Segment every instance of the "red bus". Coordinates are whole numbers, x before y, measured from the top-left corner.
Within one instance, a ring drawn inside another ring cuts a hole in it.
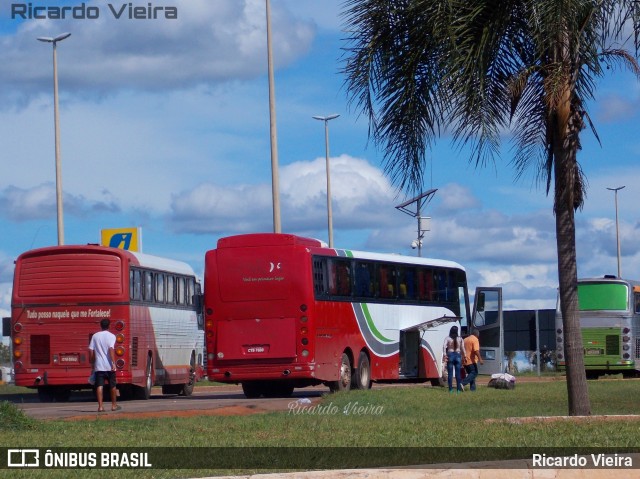
[[[71,390],[91,389],[88,379],[91,372],[88,349],[91,336],[100,329],[100,322],[104,317],[111,320],[110,330],[116,335],[117,381],[121,395],[149,399],[153,385],[161,385],[163,393],[191,395],[195,382],[203,376],[204,342],[200,286],[191,267],[181,262],[113,248],[90,245],[86,246],[55,246],[25,252],[16,259],[12,297],[11,335],[16,385],[37,388],[41,401],[68,400]]]
[[[439,383],[442,376],[442,345],[452,325],[466,326],[469,315],[469,302],[465,271],[457,262],[327,248],[321,241],[285,234],[249,234],[223,238],[218,241],[217,248],[206,253],[204,297],[207,372],[210,380],[229,383],[241,383],[246,397],[289,396],[296,387],[324,384],[334,391],[371,387],[371,382],[411,381]]]

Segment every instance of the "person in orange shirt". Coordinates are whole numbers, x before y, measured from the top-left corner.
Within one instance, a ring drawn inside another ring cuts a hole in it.
[[[461,382],[463,389],[468,383],[470,386],[470,391],[476,391],[476,382],[475,380],[478,374],[478,362],[483,365],[483,361],[480,352],[479,335],[479,331],[475,328],[471,330],[471,334],[464,339],[464,350],[466,354],[463,359],[463,366],[466,372],[466,376]]]

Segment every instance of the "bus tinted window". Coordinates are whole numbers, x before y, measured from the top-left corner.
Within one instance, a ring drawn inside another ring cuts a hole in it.
[[[375,284],[375,271],[374,263],[359,261],[355,263],[355,295],[359,297],[373,297],[376,291]]]
[[[137,269],[132,269],[130,273],[130,280],[131,278],[130,287],[130,296],[132,300],[138,300],[138,301],[142,300],[142,272]]]
[[[166,292],[165,299],[166,303],[171,304],[175,304],[175,277],[171,275],[166,275]]]
[[[185,278],[183,277],[179,277],[176,279],[177,287],[177,293],[176,297],[177,301],[177,304],[183,305],[186,304]]]
[[[144,271],[144,295],[143,299],[148,302],[154,301],[153,292],[153,275],[151,271]]]
[[[398,268],[398,297],[401,299],[412,300],[416,300],[416,269],[412,267],[404,267],[402,266]]]
[[[395,298],[396,294],[396,272],[395,265],[380,264],[378,267],[378,279],[379,291],[378,296],[381,298]]]
[[[350,262],[349,260],[335,259],[331,259],[328,261],[329,267],[328,290],[330,295],[346,297],[350,297],[352,289],[351,284],[351,273]]]
[[[164,274],[160,273],[156,273],[155,277],[156,279],[156,301],[160,303],[165,303],[165,281]]]

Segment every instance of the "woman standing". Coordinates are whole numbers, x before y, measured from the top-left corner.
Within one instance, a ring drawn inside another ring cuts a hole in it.
[[[447,367],[449,392],[453,394],[453,387],[452,383],[454,370],[458,393],[463,391],[461,373],[462,359],[465,355],[464,342],[458,331],[459,331],[457,326],[452,326],[450,330],[449,336],[445,338],[443,349],[443,359],[446,363]]]

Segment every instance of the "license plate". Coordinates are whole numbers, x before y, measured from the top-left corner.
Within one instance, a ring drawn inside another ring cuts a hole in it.
[[[591,349],[586,349],[586,355],[598,355],[602,354],[602,350],[601,349],[593,348],[589,348]]]
[[[270,346],[269,344],[264,344],[262,345],[244,345],[243,347],[245,355],[246,354],[264,354],[269,352]]]
[[[70,363],[75,364],[79,363],[79,354],[75,353],[76,354],[61,354],[60,358],[60,362],[63,363],[69,364]]]

